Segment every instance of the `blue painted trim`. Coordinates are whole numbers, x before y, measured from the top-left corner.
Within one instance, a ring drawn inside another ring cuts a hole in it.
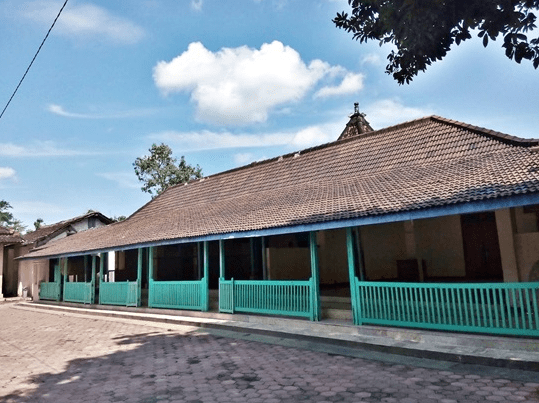
[[[187,238],[168,239],[129,245],[119,247],[62,254],[18,259],[40,259],[62,257],[69,257],[123,250],[128,250],[153,246],[162,246],[174,244],[221,240],[226,239],[258,237],[304,232],[337,229],[360,226],[439,217],[453,215],[473,213],[530,205],[539,204],[539,193],[532,193],[500,198],[487,199],[463,203],[459,203],[402,212],[366,216],[357,218],[288,226],[220,234],[216,234]]]

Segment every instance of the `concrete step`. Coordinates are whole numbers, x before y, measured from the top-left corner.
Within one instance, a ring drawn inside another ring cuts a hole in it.
[[[322,307],[322,318],[325,319],[330,319],[346,321],[352,321],[352,310],[327,308]]]

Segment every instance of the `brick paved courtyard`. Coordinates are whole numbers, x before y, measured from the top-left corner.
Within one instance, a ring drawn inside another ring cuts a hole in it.
[[[478,373],[444,371],[332,354],[204,333],[194,327],[22,309],[7,304],[0,306],[0,402],[276,402],[314,401],[319,402],[445,402],[518,401],[539,402],[539,373],[537,382],[516,381]]]

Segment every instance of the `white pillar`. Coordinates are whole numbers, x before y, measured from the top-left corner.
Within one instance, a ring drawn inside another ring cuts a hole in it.
[[[108,265],[108,270],[107,281],[110,282],[114,282],[115,280],[114,276],[116,259],[115,260],[116,252],[112,251],[107,253]]]

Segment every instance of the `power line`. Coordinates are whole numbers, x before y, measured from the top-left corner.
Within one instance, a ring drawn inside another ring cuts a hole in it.
[[[58,13],[47,33],[30,63],[25,72],[5,106],[0,114],[0,119],[2,118],[5,112],[18,90],[26,76],[29,70],[33,64],[36,58],[48,37],[63,10],[67,4],[69,0],[65,0],[65,1]]]

